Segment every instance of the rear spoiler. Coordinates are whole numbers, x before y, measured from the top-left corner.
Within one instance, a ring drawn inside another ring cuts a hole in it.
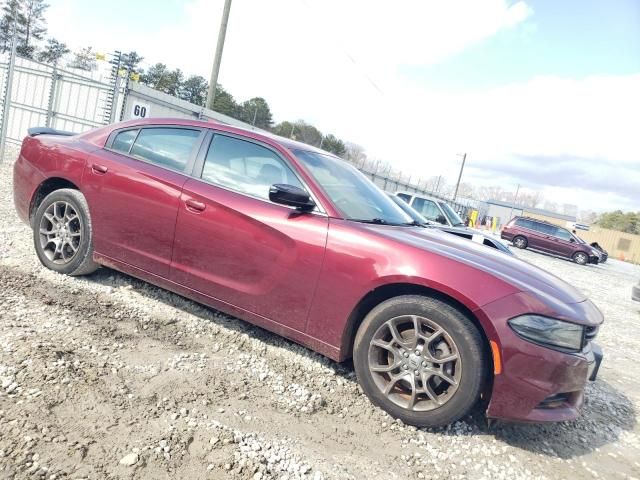
[[[47,127],[33,127],[28,129],[28,136],[33,137],[40,135],[48,135],[67,136],[71,136],[76,135],[76,133],[67,131],[59,130]]]

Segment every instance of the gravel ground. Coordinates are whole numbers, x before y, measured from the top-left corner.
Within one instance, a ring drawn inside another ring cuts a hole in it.
[[[443,430],[418,429],[398,423],[370,403],[358,387],[351,365],[336,363],[267,332],[107,268],[85,278],[67,278],[42,268],[34,254],[30,230],[18,220],[13,208],[11,164],[17,152],[11,151],[0,168],[0,463],[0,478],[230,478],[234,479],[427,478],[640,478],[640,430],[637,424],[639,403],[640,305],[630,301],[630,287],[640,276],[640,269],[613,260],[604,266],[581,267],[567,261],[524,251],[520,256],[558,275],[582,289],[603,310],[607,321],[598,338],[606,352],[598,381],[588,387],[583,416],[575,422],[549,425],[498,425],[488,428],[481,414],[475,414]]]

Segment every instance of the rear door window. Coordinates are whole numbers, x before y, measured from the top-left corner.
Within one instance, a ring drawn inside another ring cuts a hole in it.
[[[199,144],[199,139],[201,134],[200,130],[195,129],[164,127],[156,128],[145,128],[141,130],[134,143],[130,151],[131,156],[174,171],[183,172],[194,151]]]
[[[539,223],[535,222],[536,228],[538,231],[546,235],[555,235],[557,230],[557,227],[550,225],[542,223]]]

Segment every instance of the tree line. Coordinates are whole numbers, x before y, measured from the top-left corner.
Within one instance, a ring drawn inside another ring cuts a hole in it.
[[[346,143],[332,134],[324,134],[316,127],[302,120],[293,121],[283,121],[274,125],[273,117],[267,100],[262,97],[254,97],[242,102],[236,100],[232,94],[218,83],[213,105],[213,110],[265,130],[268,130],[278,135],[294,139],[313,146],[320,147],[339,156],[344,157],[347,153]],[[130,52],[124,55],[124,62],[127,68],[136,75],[140,82],[155,89],[201,106],[205,106],[208,88],[208,82],[204,77],[197,75],[186,76],[180,69],[169,69],[165,63],[157,63],[145,70],[138,68],[143,59],[137,52]]]
[[[600,215],[596,222],[600,227],[633,234],[640,234],[640,211],[636,212],[622,212],[620,209],[612,212],[607,212]]]

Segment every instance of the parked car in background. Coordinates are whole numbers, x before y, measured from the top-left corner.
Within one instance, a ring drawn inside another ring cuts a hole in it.
[[[447,202],[437,198],[404,192],[398,192],[395,195],[403,200],[422,216],[429,221],[448,226],[457,227],[466,226],[465,222],[460,217]]]
[[[459,227],[455,227],[447,226],[437,223],[428,220],[411,207],[408,203],[395,194],[386,193],[392,200],[419,225],[428,228],[435,228],[444,232],[455,235],[461,238],[473,241],[480,244],[499,250],[512,256],[513,254],[508,245],[498,239],[486,234],[486,233],[463,226]]]
[[[587,381],[594,380],[603,355],[593,340],[604,319],[599,309],[580,292],[556,277],[512,256],[417,225],[375,185],[350,164],[322,150],[273,135],[195,119],[152,119],[132,120],[69,137],[35,130],[25,139],[14,167],[14,200],[19,217],[32,227],[35,252],[44,266],[61,274],[82,275],[106,265],[236,316],[298,342],[339,362],[352,357],[359,383],[373,403],[409,425],[442,427],[466,415],[482,399],[488,400],[487,416],[518,421],[564,421],[577,417]],[[229,348],[228,357],[236,360],[237,349]]]
[[[523,249],[528,248],[568,258],[581,265],[585,265],[590,263],[597,264],[600,259],[600,254],[596,249],[574,235],[569,230],[542,220],[526,217],[515,217],[506,224],[501,233],[501,238],[510,241],[518,248]]]

